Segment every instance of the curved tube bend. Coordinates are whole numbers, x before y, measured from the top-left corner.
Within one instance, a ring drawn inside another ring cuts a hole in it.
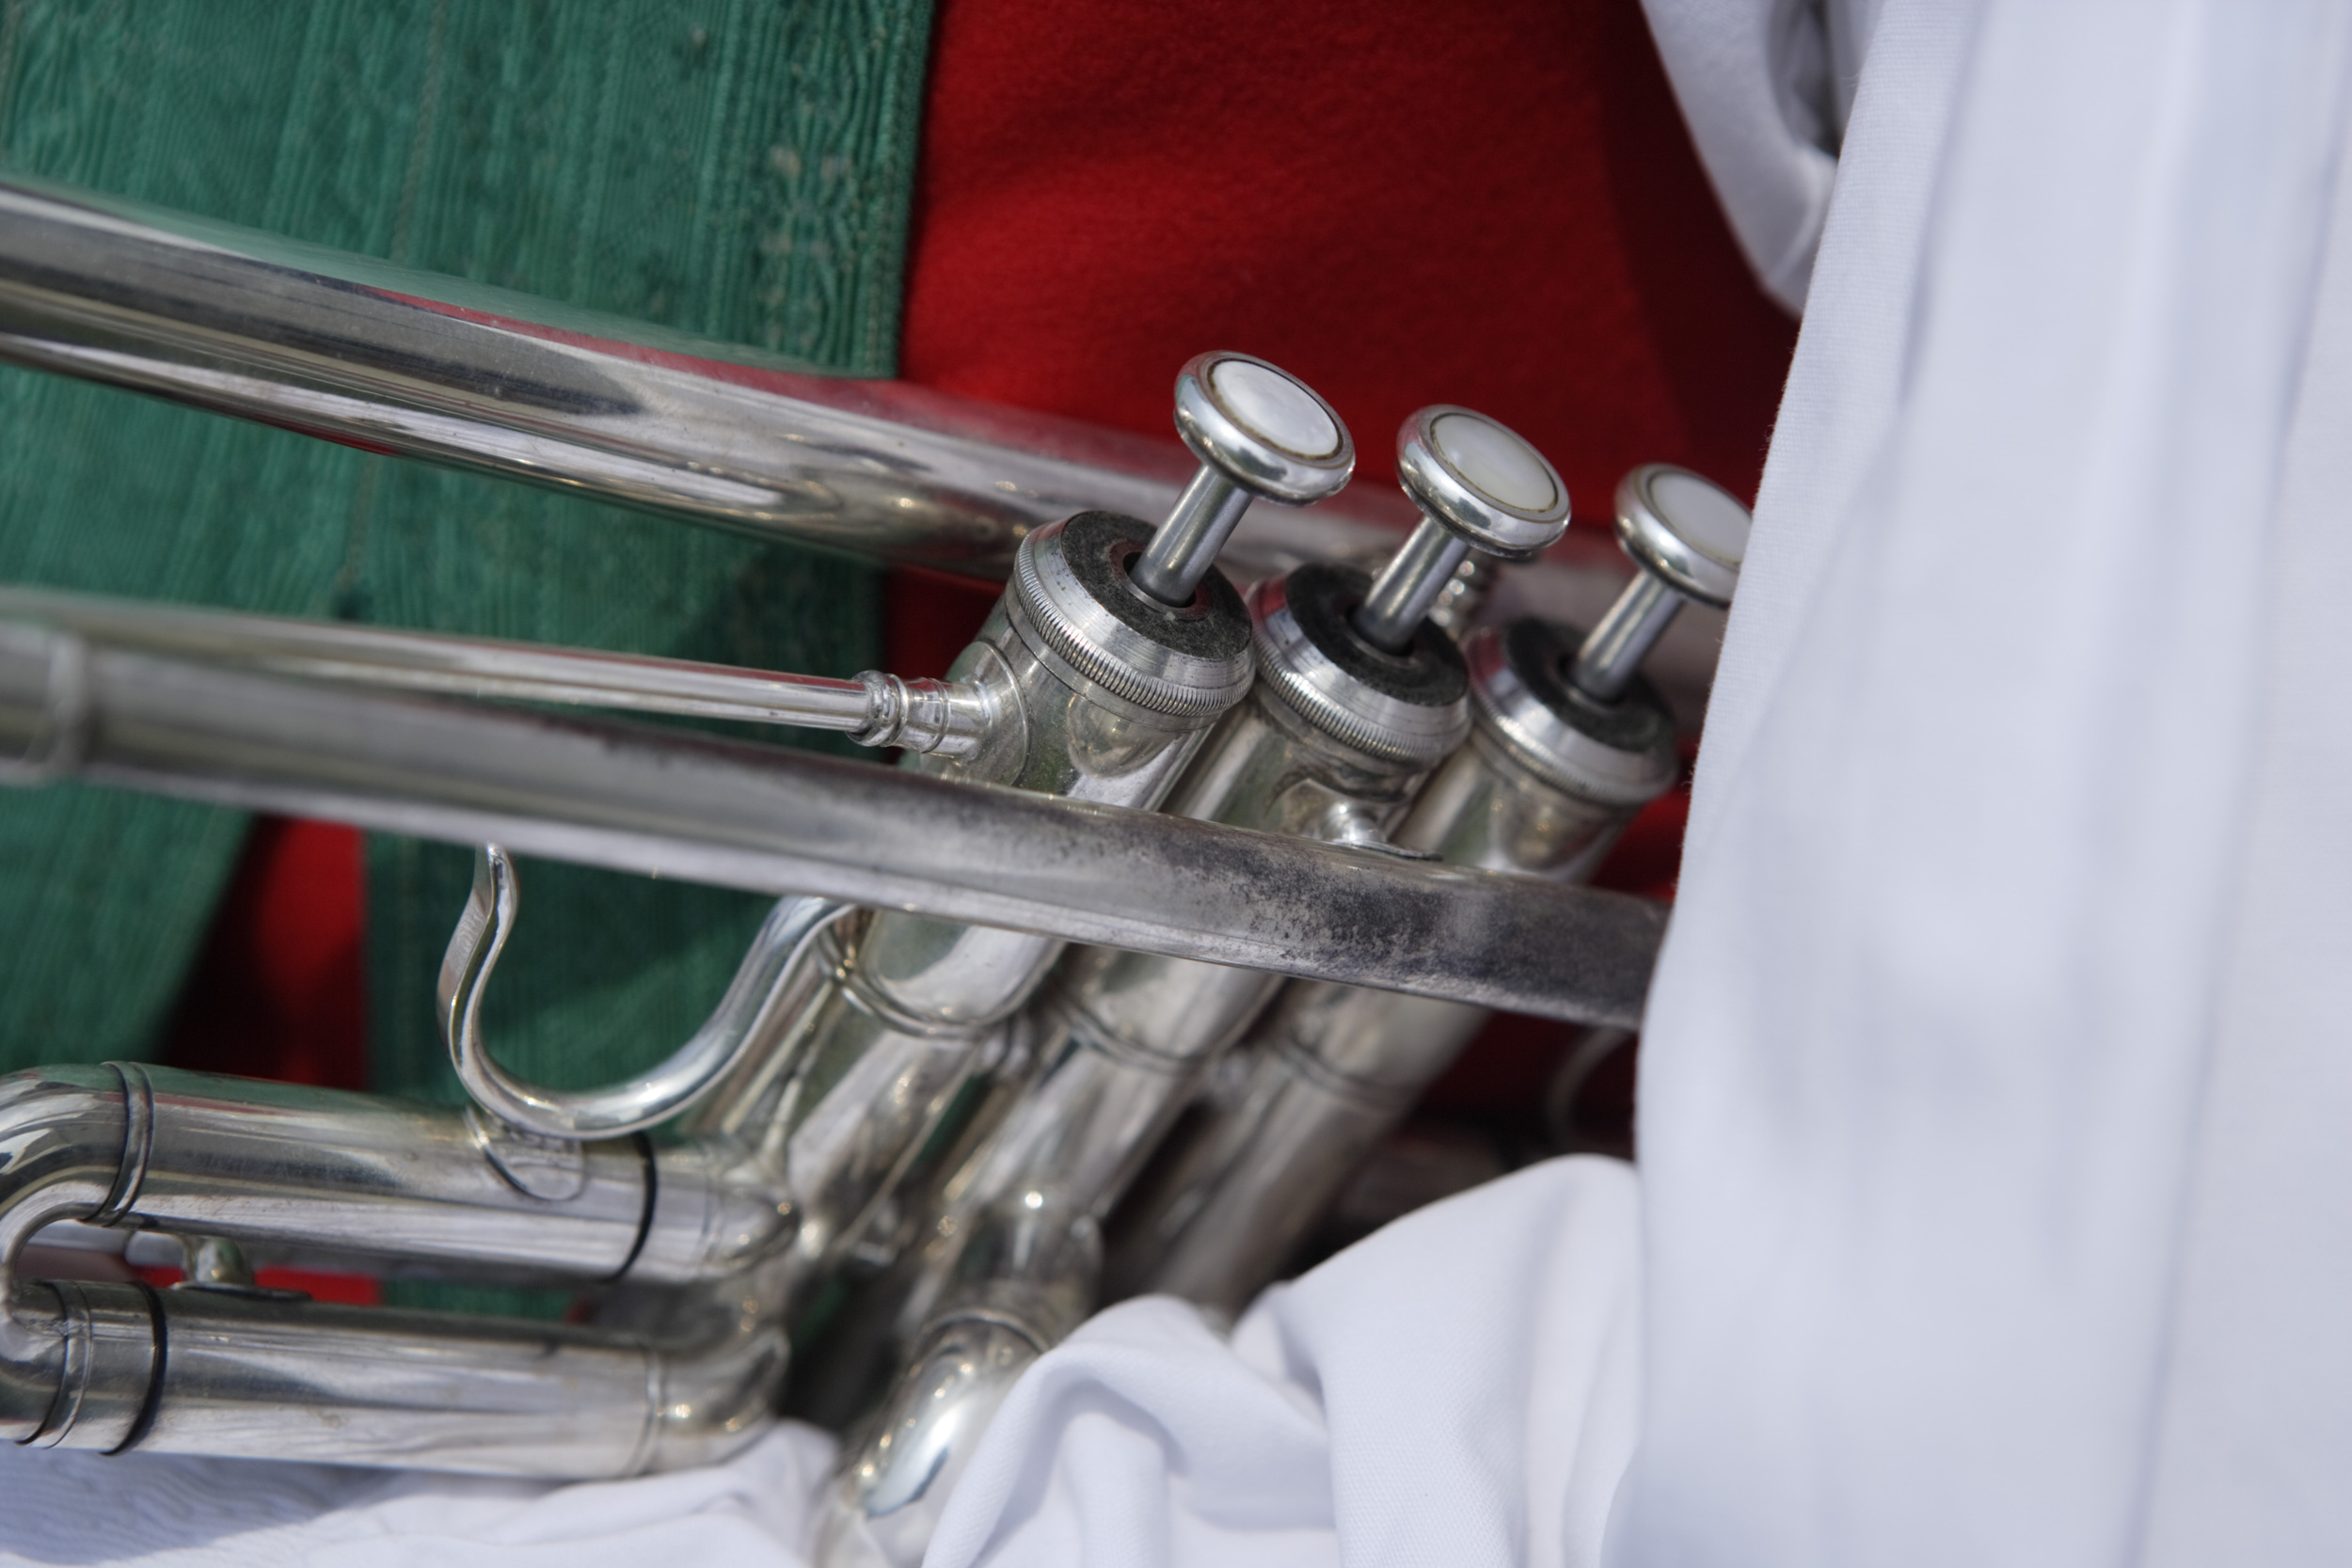
[[[789,1353],[757,1268],[709,1286],[694,1333],[656,1341],[624,1331],[318,1304],[221,1291],[14,1279],[23,1248],[43,1227],[63,1219],[256,1232],[320,1227],[303,1205],[240,1204],[222,1194],[254,1182],[220,1181],[230,1157],[287,1139],[295,1104],[342,1111],[352,1134],[364,1142],[371,1112],[397,1122],[457,1116],[323,1091],[245,1085],[289,1103],[236,1105],[192,1093],[221,1081],[155,1069],[171,1090],[159,1107],[149,1070],[130,1063],[21,1073],[0,1080],[0,1436],[24,1444],[393,1465],[547,1478],[620,1475],[707,1463],[748,1444],[770,1421]],[[733,1223],[705,1214],[689,1226],[696,1258],[727,1251]],[[344,1162],[358,1189],[376,1167],[358,1150]],[[437,1207],[463,1218],[454,1200]]]
[[[128,1128],[129,1076],[138,1069],[110,1066],[57,1069],[0,1079],[0,1436],[23,1443],[39,1442],[62,1414],[70,1375],[89,1364],[88,1317],[76,1318],[56,1292],[14,1280],[15,1264],[27,1242],[43,1227],[61,1219],[104,1219],[119,1209],[133,1180],[124,1156],[135,1141],[143,1147],[143,1130]]]
[[[953,1283],[920,1337],[914,1359],[868,1429],[844,1451],[840,1468],[824,1502],[815,1558],[821,1568],[918,1568],[952,1491],[1001,1404],[1028,1368],[1078,1326],[1095,1297],[1101,1257],[1099,1234],[1091,1215],[1055,1194],[1032,1189],[981,1212],[953,1261]]]
[[[703,1026],[669,1058],[632,1082],[577,1094],[545,1088],[516,1078],[494,1061],[483,1038],[480,1012],[484,992],[519,913],[519,880],[513,858],[494,843],[481,847],[471,892],[446,950],[437,987],[443,1034],[457,1075],[476,1102],[506,1123],[542,1136],[570,1140],[613,1137],[644,1131],[680,1114],[730,1073],[759,1040],[764,1022],[793,1010],[784,1003],[818,934],[853,906],[816,897],[787,897],[775,904],[715,1010]]]

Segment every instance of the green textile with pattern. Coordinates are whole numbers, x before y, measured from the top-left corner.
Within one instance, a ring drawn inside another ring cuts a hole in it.
[[[233,7],[202,0],[0,0],[0,164],[16,170],[787,354],[844,373],[892,372],[930,0],[335,0]],[[546,492],[389,459],[42,374],[0,370],[0,580],[846,674],[874,661],[878,633],[877,582],[868,569]],[[245,823],[232,814],[87,788],[56,786],[0,798],[0,1066],[140,1055],[151,1048],[232,864]],[[485,1009],[498,1052],[517,1071],[567,1085],[619,1078],[675,1048],[718,998],[766,903],[737,894],[536,863],[524,866],[524,913]],[[471,875],[465,850],[376,838],[368,852],[372,1076],[381,1088],[455,1100],[432,1016],[432,979]]]

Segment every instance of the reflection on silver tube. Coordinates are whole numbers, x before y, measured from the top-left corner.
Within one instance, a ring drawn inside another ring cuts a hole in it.
[[[824,376],[787,359],[10,174],[0,182],[0,358],[334,439],[574,491],[756,535],[1001,579],[1028,531],[1089,507],[1164,516],[1196,468],[1180,445],[951,397],[909,385]],[[1376,554],[1411,515],[1400,498],[1358,496],[1305,513],[1256,507],[1227,560],[1248,576],[1302,560]]]

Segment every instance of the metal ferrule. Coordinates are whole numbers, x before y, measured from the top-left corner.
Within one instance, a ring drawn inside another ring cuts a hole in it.
[[[865,724],[848,734],[858,744],[880,748],[895,747],[920,753],[965,754],[976,750],[998,721],[992,692],[987,688],[925,678],[910,680],[870,670],[856,678],[868,696]]]
[[[1278,1273],[1373,1148],[1486,1021],[1486,1009],[1320,982],[1293,984],[1226,1066],[1233,1069],[1180,1146],[1166,1151],[1160,1177],[1124,1213],[1107,1270],[1111,1294],[1166,1291],[1235,1315]],[[1436,772],[1395,836],[1399,845],[1437,855],[1452,864],[1566,881],[1589,875],[1635,810],[1672,785],[1678,768],[1672,716],[1653,691],[1637,683],[1618,704],[1597,704],[1567,684],[1565,672],[1581,640],[1573,629],[1531,618],[1472,635],[1465,648],[1476,721],[1470,742]]]

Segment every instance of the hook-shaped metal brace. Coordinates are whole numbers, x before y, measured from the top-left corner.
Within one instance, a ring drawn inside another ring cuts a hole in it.
[[[763,1027],[823,929],[855,906],[806,895],[781,899],[771,912],[710,1018],[678,1051],[642,1077],[622,1085],[580,1093],[548,1089],[517,1079],[495,1062],[484,1041],[480,1017],[482,996],[518,915],[519,883],[513,859],[501,847],[487,844],[478,855],[472,890],[444,956],[437,989],[443,1034],[458,1076],[478,1105],[513,1126],[549,1137],[580,1140],[618,1136],[648,1129],[680,1113],[725,1076],[762,1035]]]

